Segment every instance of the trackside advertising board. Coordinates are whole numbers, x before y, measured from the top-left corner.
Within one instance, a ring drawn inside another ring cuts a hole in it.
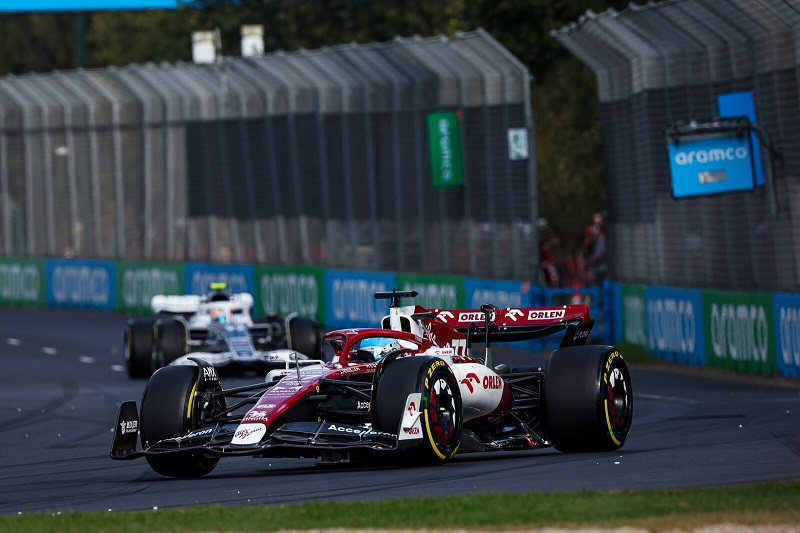
[[[663,360],[685,365],[701,366],[705,365],[705,346],[701,294],[700,290],[687,290],[664,287],[649,287],[645,289],[647,341],[648,351]]]
[[[754,189],[755,183],[751,139],[748,134],[734,135],[694,136],[678,142],[668,142],[668,149],[673,196],[678,198]]]
[[[222,282],[227,284],[227,290],[232,293],[247,292],[254,295],[254,267],[249,265],[223,265],[190,263],[185,265],[184,278],[184,293],[202,295],[208,293],[210,283]]]
[[[471,309],[475,309],[486,303],[490,303],[500,308],[509,308],[530,307],[530,290],[524,290],[522,283],[511,281],[503,281],[489,280],[474,278],[465,278],[464,283],[465,284],[466,298],[465,307]]]
[[[768,294],[744,293],[729,293],[705,291],[702,296],[706,338],[708,339],[706,365],[754,374],[775,375],[775,339],[772,296]]]
[[[800,295],[779,293],[773,296],[775,326],[776,368],[778,375],[794,378],[800,378]]]
[[[303,316],[313,317],[320,323],[324,323],[325,319],[324,278],[324,270],[319,267],[302,266],[290,267],[256,267],[254,272],[256,288],[254,316],[261,316],[275,312],[285,317],[292,313],[298,313]]]
[[[45,303],[45,286],[44,261],[33,259],[12,259],[0,259],[0,305],[17,307],[21,306],[42,307]]]
[[[349,271],[325,270],[325,295],[326,307],[325,326],[330,329],[335,329],[351,327],[380,327],[380,321],[388,312],[389,300],[377,300],[373,297],[375,292],[388,292],[397,286],[396,275],[388,273]]]
[[[398,274],[396,281],[399,289],[405,291],[416,291],[420,294],[414,299],[403,303],[407,305],[415,304],[432,309],[464,309],[465,295],[464,277],[458,276]]]
[[[620,315],[621,331],[618,329],[619,338],[624,342],[640,346],[644,349],[648,346],[648,338],[646,324],[646,302],[645,287],[633,285],[621,285],[619,293],[620,303],[618,307],[620,310]]]
[[[46,301],[49,306],[116,310],[116,292],[114,288],[116,281],[116,263],[109,261],[104,261],[65,259],[47,259],[45,265]]]
[[[158,295],[178,295],[183,294],[184,284],[184,267],[183,263],[121,262],[117,264],[116,290],[117,294],[118,310],[126,313],[137,314],[152,314],[150,303],[153,296]]]

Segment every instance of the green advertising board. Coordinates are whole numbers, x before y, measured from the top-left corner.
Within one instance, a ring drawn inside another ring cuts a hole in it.
[[[465,279],[460,276],[397,274],[397,283],[402,291],[416,291],[420,294],[414,299],[413,303],[431,309],[462,309],[466,307],[466,298]]]
[[[460,122],[458,113],[454,111],[433,112],[427,115],[427,122],[429,146],[433,183],[434,187],[460,186],[464,184],[463,157]]]
[[[119,262],[117,266],[116,275],[117,307],[120,312],[134,314],[153,314],[150,303],[153,296],[158,295],[178,295],[183,294],[184,280],[184,271],[183,264],[177,263],[130,262]]]
[[[752,374],[775,375],[775,341],[772,298],[770,294],[744,293],[730,293],[703,291],[702,298],[706,344],[706,365]]]
[[[45,303],[45,288],[44,261],[37,259],[0,259],[0,305],[7,306],[43,307]]]
[[[622,324],[622,341],[639,346],[647,350],[648,342],[646,327],[646,304],[645,289],[643,286],[629,285],[620,285],[621,312]]]
[[[303,316],[315,318],[319,324],[323,324],[325,320],[324,291],[324,268],[309,266],[276,266],[274,267],[256,267],[254,273],[254,282],[256,287],[254,316],[262,316],[266,314],[275,312],[284,317],[292,313],[298,313]]]

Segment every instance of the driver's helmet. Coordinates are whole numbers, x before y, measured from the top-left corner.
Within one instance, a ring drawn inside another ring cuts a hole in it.
[[[402,348],[401,344],[397,339],[384,337],[373,337],[362,340],[359,349],[367,351],[373,354],[375,361],[379,361],[383,356],[392,351]]]

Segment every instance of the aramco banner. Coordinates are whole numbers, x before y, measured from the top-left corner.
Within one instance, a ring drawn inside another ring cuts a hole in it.
[[[709,134],[679,141],[671,140],[668,144],[668,148],[673,194],[675,198],[714,194],[753,189],[755,184],[751,139],[748,134]]]
[[[434,187],[460,186],[464,184],[463,165],[463,158],[460,121],[458,112],[454,111],[428,113],[427,120],[429,147],[433,184]]]
[[[26,306],[43,307],[45,302],[45,288],[44,261],[39,259],[12,259],[0,259],[0,305],[7,306]]]
[[[776,338],[774,331],[773,314],[774,310],[772,296],[768,294],[746,293],[729,293],[704,291],[702,295],[705,333],[708,344],[706,352],[706,365],[751,374],[775,375],[775,352]]]

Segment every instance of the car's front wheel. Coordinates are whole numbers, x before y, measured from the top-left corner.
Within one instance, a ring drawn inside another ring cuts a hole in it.
[[[161,368],[150,378],[144,391],[141,403],[140,426],[140,436],[142,448],[147,449],[163,439],[178,437],[198,428],[203,422],[203,414],[200,409],[199,402],[194,399],[198,383],[198,369],[194,366],[182,365]],[[195,452],[181,454],[171,453],[160,456],[147,456],[146,459],[153,470],[162,475],[181,478],[202,476],[212,471],[220,459],[205,457]]]
[[[435,357],[416,356],[396,359],[384,368],[375,390],[373,413],[373,428],[393,434],[399,433],[409,395],[419,393],[419,405],[409,405],[409,409],[416,409],[419,416],[421,439],[403,441],[412,448],[403,455],[407,462],[417,464],[444,464],[454,456],[460,444],[463,427],[462,400],[456,378],[444,360]]]

